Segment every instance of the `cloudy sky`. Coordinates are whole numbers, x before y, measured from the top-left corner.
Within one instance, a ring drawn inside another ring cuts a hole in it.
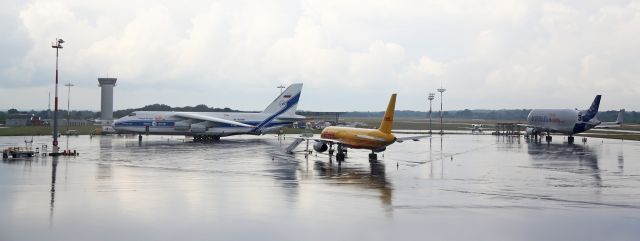
[[[66,41],[61,54],[61,83],[72,82],[71,99],[72,109],[98,110],[100,98],[96,78],[107,76],[119,78],[115,93],[115,109],[139,107],[156,102],[177,106],[202,104],[246,110],[262,110],[279,92],[277,85],[301,82],[305,84],[299,109],[319,111],[383,110],[390,93],[399,92],[397,109],[420,110],[428,109],[426,95],[442,85],[446,88],[444,109],[555,108],[587,108],[596,94],[603,94],[602,109],[640,110],[640,1],[607,0],[551,1],[536,0],[526,1],[403,0],[358,1],[327,0],[279,1],[176,1],[154,0],[126,1],[47,0],[25,1],[0,0],[0,109],[47,109],[47,92],[53,92],[55,55],[50,43],[59,37]],[[61,102],[66,104],[67,90],[60,89]]]

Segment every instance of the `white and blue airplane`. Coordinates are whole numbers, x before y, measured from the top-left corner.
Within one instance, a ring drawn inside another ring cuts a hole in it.
[[[195,141],[212,140],[217,140],[221,137],[244,134],[255,135],[260,135],[291,125],[294,121],[303,120],[305,116],[295,115],[303,84],[299,83],[291,85],[276,98],[264,111],[257,113],[227,112],[184,112],[162,111],[135,111],[126,116],[114,121],[114,129],[119,133],[149,134],[164,135],[178,135],[193,136]]]
[[[529,114],[527,118],[527,123],[519,126],[525,126],[526,136],[537,136],[546,133],[546,141],[550,143],[551,139],[550,133],[560,133],[568,136],[568,142],[573,143],[574,139],[573,135],[584,132],[593,128],[602,128],[619,127],[623,121],[624,109],[620,110],[616,122],[602,122],[596,117],[601,99],[601,95],[597,95],[588,110],[582,111],[575,109],[533,109]]]

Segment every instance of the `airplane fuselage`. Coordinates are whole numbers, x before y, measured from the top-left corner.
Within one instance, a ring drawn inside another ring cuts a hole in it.
[[[527,121],[528,125],[532,126],[542,132],[553,132],[571,135],[586,131],[598,125],[600,122],[594,119],[586,122],[582,121],[581,112],[577,110],[565,109],[534,109],[528,114]]]
[[[188,136],[203,135],[226,136],[244,134],[262,134],[258,132],[255,132],[255,128],[239,126],[228,124],[197,120],[180,117],[175,115],[175,112],[161,111],[137,111],[132,114],[119,119],[114,124],[114,128],[120,133],[131,133],[142,134],[147,133],[151,134],[174,135],[184,135]],[[266,113],[219,112],[180,112],[183,113],[194,113],[201,115],[229,120],[249,125],[256,126],[269,117]],[[277,118],[264,126],[264,132],[293,124],[293,120],[289,119],[280,119]]]
[[[332,126],[330,127],[326,127],[321,133],[321,138],[335,140],[344,143],[347,147],[357,149],[367,149],[375,151],[383,150],[389,145],[395,142],[396,138],[392,133],[384,133],[377,129],[368,129]]]

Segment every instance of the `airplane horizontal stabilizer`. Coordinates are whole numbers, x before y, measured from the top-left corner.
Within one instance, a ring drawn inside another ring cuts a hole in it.
[[[397,142],[401,143],[408,140],[417,141],[421,139],[427,138],[431,138],[433,136],[429,135],[419,135],[421,136],[416,136],[402,137],[396,138],[396,142]]]

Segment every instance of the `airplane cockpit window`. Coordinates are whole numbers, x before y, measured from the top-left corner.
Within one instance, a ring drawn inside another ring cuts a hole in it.
[[[127,116],[135,116],[136,114],[134,111],[133,113],[131,113]]]

